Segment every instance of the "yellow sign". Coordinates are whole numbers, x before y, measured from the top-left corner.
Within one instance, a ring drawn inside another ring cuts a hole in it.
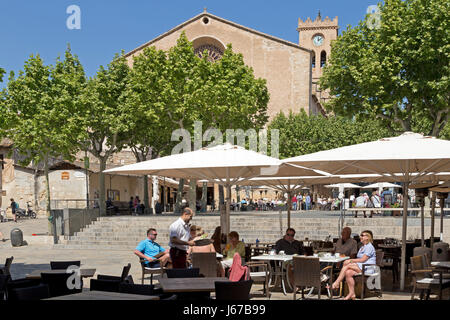
[[[68,172],[62,172],[61,175],[61,179],[64,180],[70,180],[70,173]]]

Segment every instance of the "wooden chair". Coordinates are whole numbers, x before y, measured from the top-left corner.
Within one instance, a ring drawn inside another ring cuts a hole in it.
[[[197,252],[193,252],[192,255],[192,267],[195,268],[199,268],[200,270],[200,275],[204,276],[205,277],[217,277],[217,262],[216,253],[214,252],[203,253]]]
[[[123,267],[121,276],[117,276],[103,275],[99,274],[97,277],[98,280],[106,280],[122,282],[125,281],[128,275],[131,268],[131,264],[129,262],[128,265]]]
[[[80,267],[81,265],[81,261],[50,261],[50,266],[52,270],[59,270],[63,269],[64,270],[74,265]]]
[[[200,277],[200,269],[198,268],[193,268],[189,269],[185,268],[187,269],[167,269],[166,272],[168,278],[193,278]]]
[[[370,290],[376,292],[379,297],[382,297],[381,280],[381,269],[383,265],[384,252],[380,249],[376,251],[376,264],[363,264],[362,273],[357,274],[354,276],[355,280],[355,285],[357,282],[356,278],[360,278],[360,282],[361,298],[363,301],[366,290]],[[373,286],[373,288],[367,288],[367,282],[370,278],[373,281],[371,287]],[[379,285],[379,287],[376,286]]]
[[[14,301],[33,301],[49,298],[51,297],[48,285],[44,284],[40,284],[40,285],[30,287],[18,288],[11,289],[10,293],[9,300]]]
[[[82,292],[82,286],[79,288],[72,288],[74,289],[69,288],[67,284],[70,278],[75,273],[60,273],[56,274],[52,273],[41,273],[41,279],[42,283],[47,285],[49,291],[50,297],[54,297],[72,294],[78,293]]]
[[[249,268],[249,273],[250,279],[252,279],[254,284],[263,284],[263,291],[267,298],[268,299],[270,299],[269,283],[270,275],[270,267],[268,263],[266,262],[249,262],[245,265]]]
[[[296,295],[299,288],[301,289],[302,295],[302,299],[304,299],[304,289],[307,287],[314,287],[318,289],[318,297],[320,300],[321,294],[321,290],[323,285],[328,283],[328,277],[324,277],[324,272],[332,268],[330,265],[320,270],[320,262],[319,258],[313,257],[307,257],[293,256],[293,272],[294,282],[293,295],[293,299],[296,300]]]
[[[142,278],[141,276],[142,281],[141,283],[143,286],[145,277],[146,274],[150,274],[150,283],[152,286],[153,282],[153,275],[158,274],[161,276],[164,274],[164,270],[165,270],[162,266],[156,267],[150,267],[146,266],[145,262],[146,260],[142,258],[139,258],[142,270]]]
[[[423,299],[425,293],[425,299],[428,300],[432,289],[435,289],[439,287],[439,278],[433,276],[432,269],[424,265],[425,258],[422,256],[412,256],[411,259],[411,272],[413,279],[413,288],[411,298],[413,300],[417,289],[421,290],[420,295],[420,299]],[[450,287],[450,279],[443,279],[442,282],[443,288]]]
[[[401,254],[401,248],[396,248],[394,249],[389,249],[389,251],[383,251],[384,253],[384,258],[381,269],[384,270],[391,270],[392,272],[392,276],[393,284],[397,281],[399,280],[399,269]]]
[[[244,281],[232,282],[228,282],[216,281],[215,284],[216,300],[226,301],[233,300],[250,300],[250,293],[251,287],[253,283],[253,280],[246,280]]]
[[[10,268],[12,264],[12,262],[14,258],[12,255],[10,258],[6,258],[6,260],[4,266],[0,268],[0,274],[6,275],[10,275]]]
[[[0,274],[0,301],[4,300],[6,297],[7,288],[7,284],[11,279],[10,275],[6,275]]]

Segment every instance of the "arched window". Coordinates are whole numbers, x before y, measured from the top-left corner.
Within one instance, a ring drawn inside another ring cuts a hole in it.
[[[315,53],[313,53],[312,58],[311,65],[312,63],[312,65],[313,70],[316,66],[316,57]]]
[[[325,56],[327,55],[325,51],[322,51],[321,54],[320,66],[321,68],[325,66],[327,57]]]

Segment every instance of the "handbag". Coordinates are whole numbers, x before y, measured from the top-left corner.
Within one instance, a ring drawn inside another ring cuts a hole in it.
[[[367,203],[367,208],[374,208],[374,206],[373,202],[369,199]]]

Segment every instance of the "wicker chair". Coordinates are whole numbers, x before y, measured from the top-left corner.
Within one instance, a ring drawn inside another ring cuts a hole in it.
[[[165,268],[161,266],[153,268],[151,267],[147,267],[145,263],[146,261],[145,259],[141,258],[139,258],[142,270],[142,278],[141,276],[142,281],[141,284],[144,284],[145,275],[148,274],[150,274],[150,283],[152,286],[153,282],[153,275],[158,274],[162,276],[164,273]]]
[[[80,267],[81,265],[81,261],[50,261],[50,266],[52,271],[53,270],[67,269],[71,266],[76,266]]]
[[[50,293],[49,286],[45,284],[41,284],[39,285],[30,287],[18,288],[11,289],[10,293],[9,300],[14,301],[30,301],[35,300],[33,301],[49,298],[51,297]]]
[[[428,300],[431,290],[439,287],[439,278],[433,276],[432,272],[432,268],[427,267],[425,264],[426,258],[423,256],[412,256],[411,259],[411,272],[413,279],[413,288],[411,298],[413,300],[417,289],[421,290],[420,295],[421,301],[424,297],[425,292],[426,294],[425,299]],[[442,282],[443,288],[450,287],[450,279],[443,279]]]
[[[192,267],[195,268],[199,268],[200,270],[200,274],[204,277],[217,277],[217,262],[216,253],[214,252],[203,253],[199,252],[193,252],[192,255]]]
[[[249,269],[249,273],[250,279],[252,279],[254,284],[263,284],[263,291],[267,298],[268,299],[270,299],[269,283],[270,273],[270,267],[268,263],[266,262],[249,262],[245,264]]]
[[[376,250],[376,264],[363,264],[362,273],[357,274],[353,277],[360,278],[361,290],[361,299],[364,299],[365,290],[367,289],[375,291],[379,297],[382,297],[381,280],[381,269],[383,266],[384,251],[380,250]],[[367,283],[369,279],[373,281],[372,284],[375,289],[367,288]],[[372,270],[372,272],[368,274],[367,270]],[[379,287],[376,285],[379,284]],[[356,284],[356,278],[355,281]]]
[[[320,300],[322,285],[328,284],[328,277],[323,276],[325,271],[331,269],[331,266],[324,267],[321,271],[320,266],[320,262],[319,258],[311,257],[306,257],[294,256],[293,259],[294,288],[293,289],[293,299],[296,300],[296,295],[299,287],[301,289],[302,295],[302,299],[304,299],[304,289],[307,287],[313,287],[318,288],[318,297]]]
[[[401,253],[401,248],[394,248],[396,249],[391,249],[388,251],[383,251],[384,253],[384,261],[383,261],[381,269],[384,270],[390,270],[392,271],[392,275],[393,285],[399,278],[399,268]]]
[[[0,274],[6,275],[10,275],[10,268],[12,264],[12,262],[14,258],[12,255],[10,258],[6,258],[5,264],[3,268],[2,266],[0,269]]]
[[[230,282],[226,282],[216,281],[215,284],[216,300],[226,301],[233,300],[250,300],[250,295],[251,287],[253,283],[253,280],[244,280],[246,281]]]

